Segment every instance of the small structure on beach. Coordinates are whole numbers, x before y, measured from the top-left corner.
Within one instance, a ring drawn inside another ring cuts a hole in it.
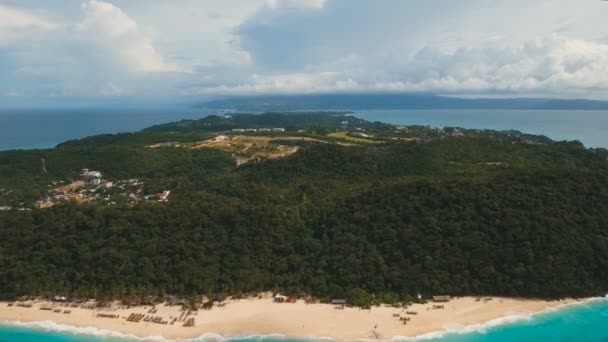
[[[59,302],[66,302],[67,300],[68,299],[64,296],[54,296],[53,299],[54,301]]]
[[[285,303],[283,302],[287,301],[288,297],[283,295],[278,294],[274,296],[274,302],[279,303]]]
[[[176,297],[178,296],[173,295],[169,295],[167,298],[167,304],[171,306],[174,305],[178,305],[180,302],[179,298]]]
[[[345,300],[347,299],[332,299],[331,303],[334,305],[345,305],[347,301]]]
[[[434,302],[447,302],[451,301],[452,297],[447,295],[442,295],[438,296],[433,296],[432,298]]]

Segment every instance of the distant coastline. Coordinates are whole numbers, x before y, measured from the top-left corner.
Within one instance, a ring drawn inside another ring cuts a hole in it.
[[[152,306],[124,307],[115,302],[110,308],[95,309],[76,307],[44,301],[27,302],[30,308],[0,303],[0,323],[23,327],[96,336],[123,338],[139,338],[160,337],[171,340],[192,339],[204,336],[212,340],[253,336],[283,336],[292,339],[305,340],[327,338],[334,340],[386,340],[398,337],[437,338],[447,333],[468,332],[517,322],[533,315],[575,304],[584,303],[590,299],[553,301],[494,298],[487,300],[470,297],[457,298],[447,303],[442,303],[444,309],[437,309],[437,303],[415,304],[406,309],[383,306],[365,310],[349,307],[339,310],[329,304],[306,304],[302,301],[295,303],[274,303],[269,293],[259,298],[232,299],[225,302],[222,307],[215,307],[210,310],[200,310],[189,314],[196,322],[194,327],[183,327],[183,320],[178,321],[173,324],[161,324],[141,321],[137,323],[125,320],[132,314],[139,313],[148,316],[162,317],[170,321],[185,314],[179,306],[157,305],[153,314],[149,313]],[[410,318],[405,325],[402,317]],[[106,318],[116,314],[118,318]]]
[[[180,107],[174,110],[160,109],[151,111],[142,109],[95,111],[90,112],[77,110],[63,111],[46,111],[34,110],[14,112],[4,110],[0,112],[0,151],[23,149],[42,149],[51,148],[68,140],[103,134],[113,134],[135,132],[150,126],[185,119],[199,119],[211,114],[225,113],[225,110],[205,110]],[[375,110],[371,109],[354,111],[355,116],[364,119],[402,125],[436,125],[476,129],[517,130],[527,133],[545,135],[555,140],[579,140],[589,147],[601,147],[608,148],[608,111],[595,110],[562,110],[558,111],[550,110]]]
[[[395,110],[608,110],[608,101],[581,99],[538,98],[531,97],[527,98],[467,98],[451,96],[445,96],[427,93],[344,93],[342,94],[308,94],[252,96],[230,96],[201,103],[200,108],[226,109],[244,111],[283,111],[306,110],[368,110],[372,109]]]

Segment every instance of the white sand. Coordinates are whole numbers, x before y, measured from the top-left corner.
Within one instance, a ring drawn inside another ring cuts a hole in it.
[[[138,323],[128,322],[124,319],[132,313],[160,316],[169,321],[182,314],[181,307],[160,305],[155,306],[158,312],[154,314],[148,314],[149,307],[122,308],[115,304],[113,309],[89,309],[65,307],[66,304],[56,304],[40,301],[28,302],[33,304],[32,308],[9,307],[7,303],[0,303],[0,321],[13,321],[28,322],[49,321],[77,327],[93,327],[141,337],[160,336],[170,339],[182,339],[198,337],[207,333],[215,333],[228,337],[275,334],[281,334],[291,337],[329,337],[339,340],[379,338],[386,339],[397,336],[417,336],[454,327],[485,323],[502,317],[520,314],[529,314],[576,301],[572,300],[552,301],[509,299],[511,298],[495,298],[491,301],[485,302],[469,297],[455,299],[448,303],[415,304],[404,310],[390,307],[375,307],[370,310],[351,308],[340,310],[329,304],[306,304],[302,301],[295,303],[274,303],[271,297],[267,295],[260,299],[229,300],[224,307],[215,307],[211,310],[200,310],[192,315],[196,319],[195,327],[183,327],[183,322],[165,325],[142,321]],[[57,309],[71,310],[70,314],[39,310],[43,306],[51,306]],[[96,317],[98,313],[117,314],[121,317],[114,319]],[[406,326],[395,314],[411,318]],[[443,304],[446,309],[431,309],[436,304]],[[417,311],[418,315],[406,315],[405,311]]]

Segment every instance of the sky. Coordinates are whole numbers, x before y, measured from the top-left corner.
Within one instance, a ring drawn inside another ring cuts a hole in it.
[[[608,1],[590,0],[214,0],[0,0],[0,106],[59,105],[69,103],[165,103],[193,101],[229,95],[389,92],[426,92],[467,97],[526,96],[608,99]]]

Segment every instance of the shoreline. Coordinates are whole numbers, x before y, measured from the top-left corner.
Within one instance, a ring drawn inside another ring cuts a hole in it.
[[[473,297],[462,297],[443,304],[445,309],[432,309],[436,303],[415,304],[405,309],[389,307],[375,307],[370,310],[348,308],[338,310],[331,304],[273,303],[271,296],[267,295],[260,299],[227,300],[225,307],[215,307],[210,310],[200,310],[192,315],[196,322],[194,327],[183,327],[181,321],[174,324],[157,324],[150,322],[129,323],[126,319],[131,313],[146,313],[152,306],[144,307],[94,309],[61,307],[61,312],[39,309],[43,307],[50,307],[51,302],[38,300],[27,302],[33,306],[29,308],[10,306],[5,302],[0,303],[0,325],[94,336],[160,341],[220,341],[248,337],[269,338],[286,338],[306,341],[313,340],[357,341],[403,339],[430,339],[453,333],[469,333],[524,320],[536,315],[550,312],[594,300],[590,298],[578,300],[570,299],[551,301],[498,298],[485,302]],[[172,319],[184,314],[179,306],[156,305],[157,315]],[[406,311],[416,311],[418,315],[409,315],[410,320],[405,326],[397,315],[403,316]],[[98,313],[119,315],[118,319],[98,317]],[[65,314],[62,310],[70,310],[70,314]]]

